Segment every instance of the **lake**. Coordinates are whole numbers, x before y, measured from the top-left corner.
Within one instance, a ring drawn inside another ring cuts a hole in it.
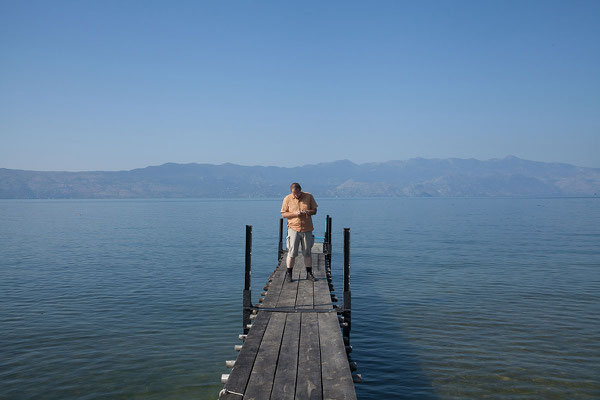
[[[341,300],[342,227],[351,227],[352,303],[352,356],[365,382],[356,386],[359,399],[532,399],[600,399],[600,198],[467,199],[460,198],[318,199],[319,213],[313,218],[316,236],[323,236],[326,213],[333,217],[333,276]],[[241,330],[245,224],[253,225],[253,301],[276,265],[280,200],[185,200],[1,200],[0,208],[0,399],[216,399],[221,388],[220,375],[227,372],[223,361],[237,357],[233,347]]]

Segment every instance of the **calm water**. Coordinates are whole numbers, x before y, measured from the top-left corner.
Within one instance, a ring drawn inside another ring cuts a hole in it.
[[[337,200],[317,199],[321,207],[315,220],[316,234],[322,236],[325,214],[334,216],[334,278],[341,289],[341,233],[344,225],[352,228],[353,357],[365,382],[356,388],[360,399],[480,399],[600,399],[600,199],[419,199]],[[224,360],[235,358],[241,323],[244,224],[254,224],[253,281],[255,299],[275,264],[280,200],[151,200],[143,201],[0,201],[0,399],[215,399],[221,387],[220,374],[225,373]]]

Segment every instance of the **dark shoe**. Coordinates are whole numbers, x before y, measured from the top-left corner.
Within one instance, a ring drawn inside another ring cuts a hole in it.
[[[313,282],[317,281],[318,279],[314,277],[313,273],[311,272],[307,272],[307,279]]]
[[[291,283],[293,281],[292,278],[292,273],[291,269],[287,269],[285,279],[286,282]]]

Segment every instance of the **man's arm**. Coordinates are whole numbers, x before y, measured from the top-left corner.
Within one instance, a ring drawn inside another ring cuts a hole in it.
[[[292,218],[299,217],[304,214],[309,215],[315,215],[316,213],[316,209],[312,210],[304,210],[296,212],[281,212],[282,218]]]
[[[309,209],[305,211],[305,213],[312,216],[317,214],[317,204],[312,195],[310,196]]]
[[[287,219],[296,217],[300,216],[300,212],[290,212],[289,210],[289,206],[287,202],[287,198],[284,198],[281,211],[282,218],[287,218]]]

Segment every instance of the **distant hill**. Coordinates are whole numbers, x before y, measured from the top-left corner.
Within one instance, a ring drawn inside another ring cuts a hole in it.
[[[167,164],[125,171],[52,172],[0,169],[0,198],[6,199],[161,198],[259,198],[280,197],[289,192],[289,183],[299,181],[306,190],[320,197],[389,197],[412,196],[443,197],[477,197],[572,196],[600,196],[600,169],[579,167],[567,164],[529,161],[509,156],[502,159],[481,160],[471,159],[428,159],[418,158],[402,161],[356,164],[346,160],[287,168],[282,167],[242,166],[228,163],[220,165],[204,164]]]

